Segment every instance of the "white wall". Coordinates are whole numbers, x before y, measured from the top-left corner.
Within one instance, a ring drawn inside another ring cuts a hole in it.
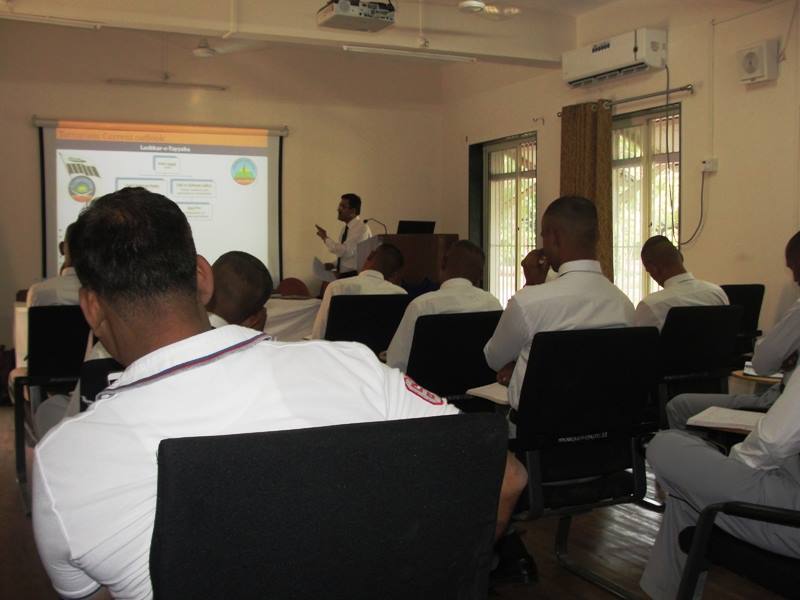
[[[355,191],[364,197],[364,215],[378,217],[394,228],[399,218],[436,219],[441,210],[441,102],[440,65],[351,55],[329,48],[278,45],[208,60],[192,58],[190,51],[197,39],[170,34],[166,63],[175,80],[230,84],[229,92],[218,92],[105,85],[107,77],[157,78],[161,75],[165,34],[106,29],[89,31],[0,20],[0,130],[3,134],[4,152],[0,167],[4,217],[0,222],[0,343],[10,344],[13,294],[41,276],[41,223],[38,138],[31,116],[62,118],[243,125],[288,125],[290,133],[284,144],[283,197],[283,274],[311,280],[311,259],[316,253],[327,256],[313,229],[314,222],[338,232],[335,209],[341,193]]]
[[[733,18],[761,7],[750,2],[673,0],[621,0],[578,18],[578,44],[584,44],[639,27],[665,27],[669,30],[671,87],[692,83],[698,88],[693,96],[679,96],[682,108],[682,238],[687,238],[695,229],[699,216],[700,160],[712,154],[719,158],[719,172],[706,177],[705,226],[695,242],[683,248],[688,267],[699,277],[722,283],[765,282],[767,290],[761,321],[762,328],[769,328],[798,293],[783,265],[783,246],[798,228],[798,129],[798,51],[797,22],[792,32],[785,63],[781,63],[778,82],[749,86],[739,83],[736,73],[736,50],[754,41],[786,35],[795,2],[776,3],[757,13]],[[561,106],[602,98],[616,99],[664,89],[666,82],[664,70],[582,90],[571,90],[560,80],[560,72],[497,66],[490,71],[497,85],[481,87],[482,73],[459,66],[447,67],[442,78],[445,102],[443,187],[465,207],[467,203],[466,144],[494,139],[524,131],[537,130],[539,138],[538,192],[540,213],[559,193],[560,124],[556,114]],[[466,208],[451,213],[450,229],[466,231]],[[664,99],[625,105],[619,112],[654,106]]]

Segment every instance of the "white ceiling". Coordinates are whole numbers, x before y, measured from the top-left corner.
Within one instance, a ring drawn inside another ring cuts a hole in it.
[[[503,6],[514,6],[523,10],[527,9],[538,10],[565,15],[576,16],[580,14],[610,3],[616,0],[487,0],[487,4],[495,4]],[[425,4],[431,4],[456,6],[459,0],[420,0]],[[401,6],[407,4],[416,3],[416,0],[393,0],[396,6]]]

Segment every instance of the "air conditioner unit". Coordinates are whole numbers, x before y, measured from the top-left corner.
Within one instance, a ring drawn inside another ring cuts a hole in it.
[[[641,28],[580,48],[562,54],[562,77],[571,87],[577,87],[655,68],[662,68],[666,65],[667,31]]]

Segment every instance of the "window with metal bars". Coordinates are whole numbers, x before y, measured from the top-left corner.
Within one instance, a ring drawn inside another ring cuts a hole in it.
[[[654,110],[615,116],[612,133],[612,177],[613,241],[615,284],[636,304],[646,295],[660,288],[648,275],[641,264],[640,255],[642,244],[652,235],[664,235],[677,246],[679,242],[680,190],[680,106],[676,104]]]
[[[520,264],[525,255],[536,246],[536,137],[534,133],[490,144],[484,145],[484,211],[486,227],[487,268],[489,291],[497,297],[504,307],[508,300],[524,283],[524,275]]]

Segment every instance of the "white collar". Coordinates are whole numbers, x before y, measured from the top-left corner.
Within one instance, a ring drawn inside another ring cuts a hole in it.
[[[381,280],[385,280],[384,276],[381,272],[370,269],[360,271],[359,276],[362,276]]]
[[[666,290],[666,288],[675,286],[686,282],[695,279],[691,272],[686,272],[681,274],[676,275],[670,278],[665,281],[663,286]]]
[[[440,285],[440,289],[451,288],[463,287],[464,288],[469,287],[473,287],[472,282],[465,278],[458,277],[454,277],[449,279],[445,281]]]
[[[129,365],[117,381],[108,391],[114,392],[123,387],[144,384],[193,367],[207,363],[260,342],[268,338],[263,332],[259,333],[251,329],[234,325],[229,325],[201,333],[160,348],[138,359]]]
[[[575,260],[561,264],[557,274],[560,277],[568,273],[575,272],[588,272],[602,275],[602,270],[600,264],[597,260]]]

